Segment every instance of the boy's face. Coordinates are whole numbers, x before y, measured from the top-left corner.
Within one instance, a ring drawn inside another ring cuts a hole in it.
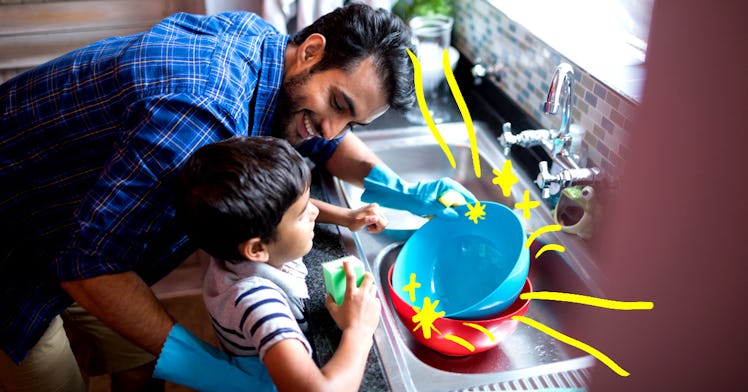
[[[310,202],[310,193],[308,188],[289,208],[283,216],[280,223],[277,228],[276,239],[267,244],[267,248],[269,255],[268,263],[278,268],[287,262],[300,258],[306,254],[311,250],[313,243],[315,219],[319,212],[318,208]]]
[[[379,79],[378,73],[371,59],[367,58],[362,61],[352,70],[348,72],[338,69],[331,69],[310,73],[308,68],[287,77],[282,86],[279,100],[274,118],[274,135],[288,140],[295,147],[305,140],[314,137],[321,137],[329,140],[338,137],[346,130],[356,125],[366,125],[384,113],[389,107]]]

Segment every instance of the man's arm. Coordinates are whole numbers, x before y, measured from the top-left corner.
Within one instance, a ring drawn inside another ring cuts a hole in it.
[[[76,301],[85,309],[119,334],[156,356],[160,354],[163,345],[169,333],[175,322],[142,279],[133,272],[125,272],[116,274],[103,275],[92,278],[73,281],[62,282],[61,287]]]
[[[474,203],[477,199],[470,191],[453,179],[446,177],[431,181],[407,182],[400,177],[377,157],[371,149],[367,146],[353,132],[348,132],[326,164],[326,169],[331,173],[347,182],[365,188],[360,200],[369,203],[377,203],[382,206],[396,209],[407,210],[417,215],[425,216],[430,215],[444,215],[456,217],[456,212],[438,201],[440,197],[450,190],[462,195],[466,202]]]
[[[348,132],[339,144],[327,162],[325,166],[328,171],[335,176],[354,185],[361,187],[363,186],[363,180],[369,173],[374,166],[382,162],[369,147],[364,144],[354,132]]]

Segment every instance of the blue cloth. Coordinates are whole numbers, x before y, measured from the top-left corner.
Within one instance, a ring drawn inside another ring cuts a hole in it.
[[[240,357],[230,356],[216,348],[200,340],[180,325],[176,323],[169,334],[155,366],[153,377],[176,383],[200,391],[213,391],[220,392],[243,391],[272,392],[277,390],[266,368],[260,361],[257,356],[250,356]]]
[[[475,203],[476,199],[474,195],[458,182],[450,178],[443,178],[432,181],[408,182],[399,177],[393,170],[384,164],[377,164],[364,179],[364,191],[360,200],[369,203],[377,203],[385,207],[410,211],[413,214],[422,216],[437,215],[453,217],[457,217],[457,213],[451,208],[447,208],[437,200],[440,196],[450,190],[455,191],[462,195],[468,203]]]
[[[51,320],[72,302],[59,286],[59,282],[135,270],[149,285],[164,276],[195,250],[174,220],[172,189],[179,167],[201,145],[238,135],[269,135],[284,70],[283,63],[288,38],[255,15],[243,12],[231,12],[208,17],[181,13],[168,17],[146,32],[103,40],[79,49],[30,70],[0,85],[0,282],[0,348],[19,363],[42,334]],[[331,148],[322,141],[316,159],[325,160],[338,143],[331,140]]]
[[[296,147],[297,151],[304,156],[309,158],[317,165],[326,162],[335,150],[342,139],[349,133],[347,129],[342,135],[337,138],[331,140],[315,137],[308,139]]]

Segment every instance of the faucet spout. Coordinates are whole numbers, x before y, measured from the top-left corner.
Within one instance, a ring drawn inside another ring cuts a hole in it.
[[[571,119],[573,92],[573,86],[574,72],[572,66],[567,63],[561,63],[555,68],[546,101],[544,105],[544,112],[547,114],[557,114],[560,104],[561,96],[564,91],[565,99],[562,115],[562,123],[559,132],[559,136],[563,136],[569,134],[569,130]]]

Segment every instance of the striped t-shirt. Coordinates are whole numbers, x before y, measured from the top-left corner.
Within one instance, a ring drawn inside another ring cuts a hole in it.
[[[203,294],[204,300],[219,341],[225,351],[234,355],[245,356],[259,355],[260,360],[274,344],[286,339],[298,339],[312,356],[312,348],[304,334],[307,324],[303,314],[304,300],[309,297],[305,279],[307,274],[307,270],[301,259],[286,263],[281,270],[264,263],[245,261],[234,262],[212,259],[205,276]]]

